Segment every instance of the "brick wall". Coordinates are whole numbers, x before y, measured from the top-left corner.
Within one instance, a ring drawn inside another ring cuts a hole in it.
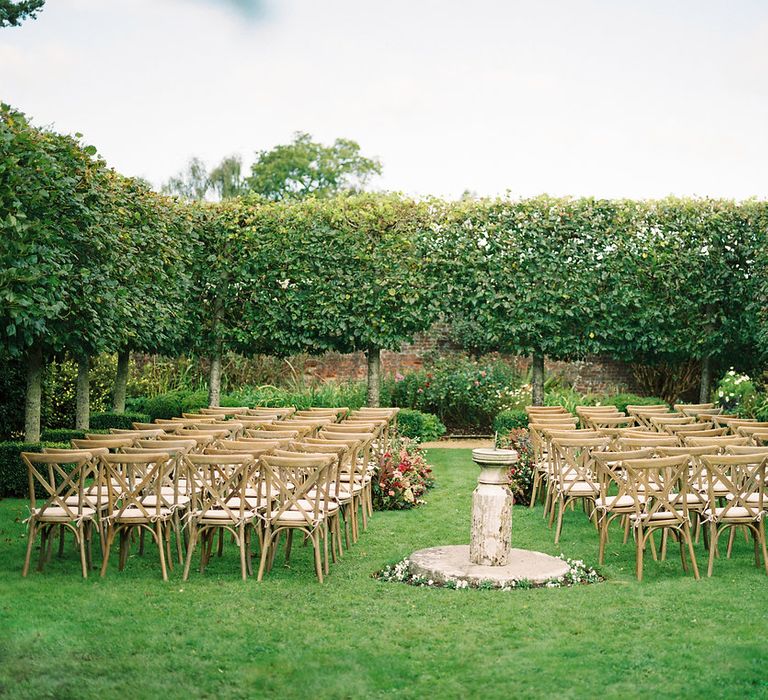
[[[639,388],[629,365],[608,358],[588,357],[583,360],[571,362],[547,361],[544,366],[547,373],[555,373],[581,392],[605,393],[625,390],[638,392]],[[386,374],[402,373],[423,367],[426,355],[459,350],[446,336],[444,328],[437,326],[428,333],[417,336],[412,344],[403,345],[400,352],[382,351],[382,371]],[[367,372],[366,359],[363,353],[344,354],[327,353],[321,356],[307,358],[303,366],[303,373],[309,377],[334,380],[365,379]],[[527,371],[530,365],[530,358],[518,357],[509,357],[521,373]]]

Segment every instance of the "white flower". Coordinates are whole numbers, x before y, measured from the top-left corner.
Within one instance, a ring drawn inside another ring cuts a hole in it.
[[[285,279],[283,280],[278,280],[277,283],[282,289],[287,289],[290,284],[290,279]]]

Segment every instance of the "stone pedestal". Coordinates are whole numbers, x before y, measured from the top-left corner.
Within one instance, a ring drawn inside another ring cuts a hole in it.
[[[478,484],[473,493],[472,525],[470,542],[469,557],[472,564],[484,566],[505,566],[508,562],[511,545],[511,528],[513,497],[510,488],[507,474],[510,467],[518,461],[518,454],[513,450],[503,450],[482,448],[473,450],[473,460],[482,469],[478,478]]]

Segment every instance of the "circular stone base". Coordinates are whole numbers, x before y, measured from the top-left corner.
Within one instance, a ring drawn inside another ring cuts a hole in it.
[[[539,552],[512,548],[510,552],[507,566],[487,566],[477,565],[470,562],[468,545],[450,545],[425,549],[414,552],[409,558],[412,573],[443,584],[448,580],[460,580],[475,584],[490,582],[503,585],[515,580],[525,579],[535,584],[540,584],[568,573],[568,564],[561,559]]]

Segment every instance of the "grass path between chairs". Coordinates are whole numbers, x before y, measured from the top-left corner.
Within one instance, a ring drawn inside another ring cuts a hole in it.
[[[421,547],[468,542],[471,494],[477,472],[466,449],[433,449],[429,453],[438,483],[425,506],[410,512],[376,513],[358,544],[332,569],[324,586],[315,582],[310,548],[294,547],[290,570],[278,563],[262,584],[240,581],[236,548],[228,546],[222,559],[213,559],[204,577],[193,570],[190,580],[182,583],[178,566],[168,584],[161,582],[155,549],[149,546],[143,558],[133,553],[123,574],[112,565],[105,579],[80,579],[77,552],[69,545],[63,559],[54,558],[45,571],[22,579],[26,501],[0,500],[0,698],[222,698],[227,697],[334,698],[401,697],[408,698],[643,697],[768,697],[768,577],[753,565],[752,547],[737,537],[733,560],[718,559],[713,579],[697,581],[683,573],[673,548],[667,562],[646,561],[645,581],[635,582],[633,545],[622,546],[618,526],[608,544],[604,583],[567,589],[496,591],[423,589],[373,580],[369,574]],[[538,509],[514,508],[513,545],[597,562],[597,535],[582,511],[566,512],[561,545],[556,548]],[[697,546],[700,568],[707,570],[703,547]]]

